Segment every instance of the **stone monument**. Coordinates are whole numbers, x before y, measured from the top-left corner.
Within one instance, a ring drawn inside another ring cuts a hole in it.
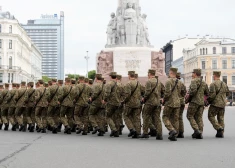
[[[166,80],[165,67],[165,54],[160,50],[153,47],[150,42],[147,21],[147,15],[141,13],[141,9],[140,5],[139,0],[118,0],[118,7],[116,13],[111,13],[111,18],[108,24],[107,29],[107,43],[105,47],[101,52],[97,54],[97,73],[103,74],[106,78],[110,72],[114,71],[123,76],[124,78],[128,76],[127,73],[128,71],[133,70],[139,75],[139,79],[143,82],[147,80],[147,73],[149,68],[155,69],[156,73],[163,82]]]

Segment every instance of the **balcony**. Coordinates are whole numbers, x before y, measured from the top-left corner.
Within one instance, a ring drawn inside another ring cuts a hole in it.
[[[13,71],[17,71],[21,70],[21,67],[15,66],[14,66],[0,65],[0,70],[6,70]]]

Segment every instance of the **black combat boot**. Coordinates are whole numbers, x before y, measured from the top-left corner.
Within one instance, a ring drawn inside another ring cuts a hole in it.
[[[42,133],[46,133],[46,128],[43,128],[41,132]]]
[[[68,125],[67,127],[66,125],[64,133],[67,134],[71,134],[71,129]]]
[[[158,134],[157,133],[156,140],[163,140],[163,136]]]
[[[39,128],[37,124],[36,126],[36,130],[37,132]]]
[[[0,130],[2,130],[2,125],[4,124],[0,124]]]
[[[29,132],[34,132],[34,124],[29,124],[29,128],[30,128]]]
[[[110,137],[113,137],[115,133],[115,131],[111,131]]]
[[[121,125],[119,129],[119,135],[122,135],[123,127],[124,129],[125,125]]]
[[[55,134],[57,134],[57,127],[53,127],[52,133]]]
[[[138,134],[135,130],[134,136],[133,134],[132,139],[138,139],[140,135],[141,134]]]
[[[177,136],[177,132],[174,130],[172,131],[170,131],[168,139],[171,141],[177,141],[176,134]]]
[[[19,129],[19,125],[20,124],[16,123],[16,129]]]
[[[80,134],[83,130],[79,128],[76,133],[76,134]]]
[[[10,124],[6,123],[5,124],[4,130],[7,131],[8,131],[9,125]]]
[[[91,126],[89,130],[90,132],[94,131],[93,127]]]
[[[130,134],[129,132],[128,137],[131,137],[136,134],[136,131],[134,129],[130,129]]]
[[[71,130],[71,132],[76,132],[76,127],[78,126],[74,124]]]
[[[108,132],[108,126],[107,125],[103,128],[105,128],[105,132]]]
[[[199,136],[200,133],[199,130],[195,130],[193,134],[192,133],[192,138],[195,139]]]
[[[114,137],[119,137],[119,132],[117,131],[114,132]]]
[[[62,123],[59,123],[57,128],[57,132],[61,132],[62,127]]]
[[[24,129],[24,125],[22,125],[24,124],[20,125],[19,131],[22,131]]]
[[[26,132],[27,128],[27,124],[24,124],[24,129],[23,127],[22,132]]]
[[[149,137],[149,135],[147,134],[143,134],[138,137],[139,138],[144,139],[148,139]]]
[[[98,134],[98,136],[104,136],[105,132],[104,131],[100,131]]]
[[[217,130],[216,138],[224,138],[224,130],[225,129],[221,128]]]
[[[184,138],[184,133],[183,132],[179,132],[178,136],[176,137],[179,138]]]
[[[16,131],[16,124],[12,126],[12,131]]]
[[[82,135],[87,135],[87,131],[83,131]]]
[[[96,127],[95,128],[92,133],[93,134],[95,134],[100,130],[98,126]]]

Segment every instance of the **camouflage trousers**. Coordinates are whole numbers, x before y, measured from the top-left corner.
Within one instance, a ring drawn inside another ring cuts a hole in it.
[[[143,109],[139,108],[135,108],[125,107],[124,116],[124,120],[126,125],[129,130],[133,129],[136,130],[137,134],[141,134],[141,110]]]
[[[199,130],[202,134],[204,125],[203,122],[203,117],[204,105],[198,105],[194,103],[190,103],[188,109],[187,113],[187,117],[194,131],[197,130]]]
[[[149,129],[154,129],[156,130],[158,135],[162,135],[162,128],[161,115],[160,117],[161,113],[161,106],[157,106],[145,105],[142,112],[143,124],[143,134],[148,134],[148,129],[151,128]]]
[[[1,108],[0,111],[0,125],[2,125],[3,124],[2,119],[1,112]]]
[[[66,127],[69,126],[67,127],[72,127],[74,123],[73,119],[74,107],[62,106],[61,105],[60,112],[61,120],[62,124]]]
[[[225,108],[221,108],[217,107],[211,105],[209,108],[208,114],[208,118],[211,123],[213,126],[215,130],[217,130],[221,128],[225,129],[223,128],[225,128],[224,120]],[[217,116],[217,121],[215,117]]]
[[[55,127],[56,128],[58,123],[57,122],[59,121],[56,121],[56,113],[59,114],[59,110],[58,112],[59,108],[56,106],[50,106],[49,104],[47,112],[47,119],[48,123],[51,127]]]
[[[103,108],[92,105],[90,105],[89,112],[89,119],[91,123],[92,127],[100,127],[98,128],[102,131],[104,131],[104,127],[106,122],[105,119],[105,109]]]
[[[181,105],[180,109],[179,120],[179,131],[180,133],[184,133],[184,127],[183,114],[184,113],[185,105]]]
[[[17,107],[15,111],[15,116],[17,121],[19,125],[27,124],[27,116],[26,118],[27,114],[26,107]]]
[[[27,123],[30,124],[35,124],[36,123],[35,114],[35,108],[31,107],[26,107],[26,115]]]
[[[11,125],[15,125],[16,124],[15,111],[16,108],[14,107],[9,107],[8,110],[8,119],[11,124]]]
[[[115,122],[116,123],[115,121],[117,120],[117,116],[119,115],[117,115],[119,111],[118,109],[120,108],[118,106],[114,106],[110,104],[107,104],[106,108],[106,112],[107,122],[109,126],[112,131],[117,131],[120,129],[118,128],[120,127],[116,126]]]
[[[41,107],[37,106],[35,110],[35,118],[37,125],[40,129],[48,127],[47,126],[47,107]]]
[[[89,113],[89,106],[81,106],[77,105],[75,106],[74,117],[75,123],[77,126],[77,128],[82,129],[86,132],[88,132],[89,118],[88,111]]]
[[[1,117],[2,121],[4,124],[8,124],[9,123],[8,118],[8,107],[2,107],[1,110]]]
[[[123,118],[124,106],[120,106],[117,110],[118,111],[115,115],[114,117],[115,119],[114,120],[116,127],[118,130],[119,132],[121,130],[121,126],[123,126],[124,125],[123,120]]]
[[[169,130],[167,131],[172,131],[174,130],[178,132],[179,130],[179,118],[180,108],[174,108],[166,106],[165,105],[162,118],[166,128]]]

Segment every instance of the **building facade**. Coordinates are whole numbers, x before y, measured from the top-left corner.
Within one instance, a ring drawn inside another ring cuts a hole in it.
[[[202,70],[202,74],[203,78],[209,86],[213,81],[213,71],[220,71],[222,72],[221,76],[221,80],[223,80],[228,85],[230,90],[235,90],[235,40],[226,38],[227,39],[215,38],[206,38],[195,44],[194,48],[190,49],[186,49],[183,51],[184,55],[183,57],[184,63],[184,69],[185,83],[187,87],[190,85],[192,72],[194,68],[201,68]]]
[[[172,67],[178,68],[178,72],[182,73],[181,74],[181,78],[184,78],[184,67],[183,60],[183,56],[181,57],[176,60],[172,62]]]
[[[21,26],[16,18],[8,12],[0,12],[0,83],[10,83],[10,84],[14,82],[19,83],[22,81],[30,82],[31,81],[36,81],[42,77],[41,64],[42,59],[42,55],[38,48],[35,46],[26,32]]]
[[[27,24],[23,26],[27,33],[31,38],[32,40],[40,50],[43,55],[42,64],[42,68],[43,76],[47,76],[50,78],[64,79],[64,12],[60,12],[60,17],[59,19],[57,14],[51,15],[41,15],[41,19],[32,20],[28,20]]]

